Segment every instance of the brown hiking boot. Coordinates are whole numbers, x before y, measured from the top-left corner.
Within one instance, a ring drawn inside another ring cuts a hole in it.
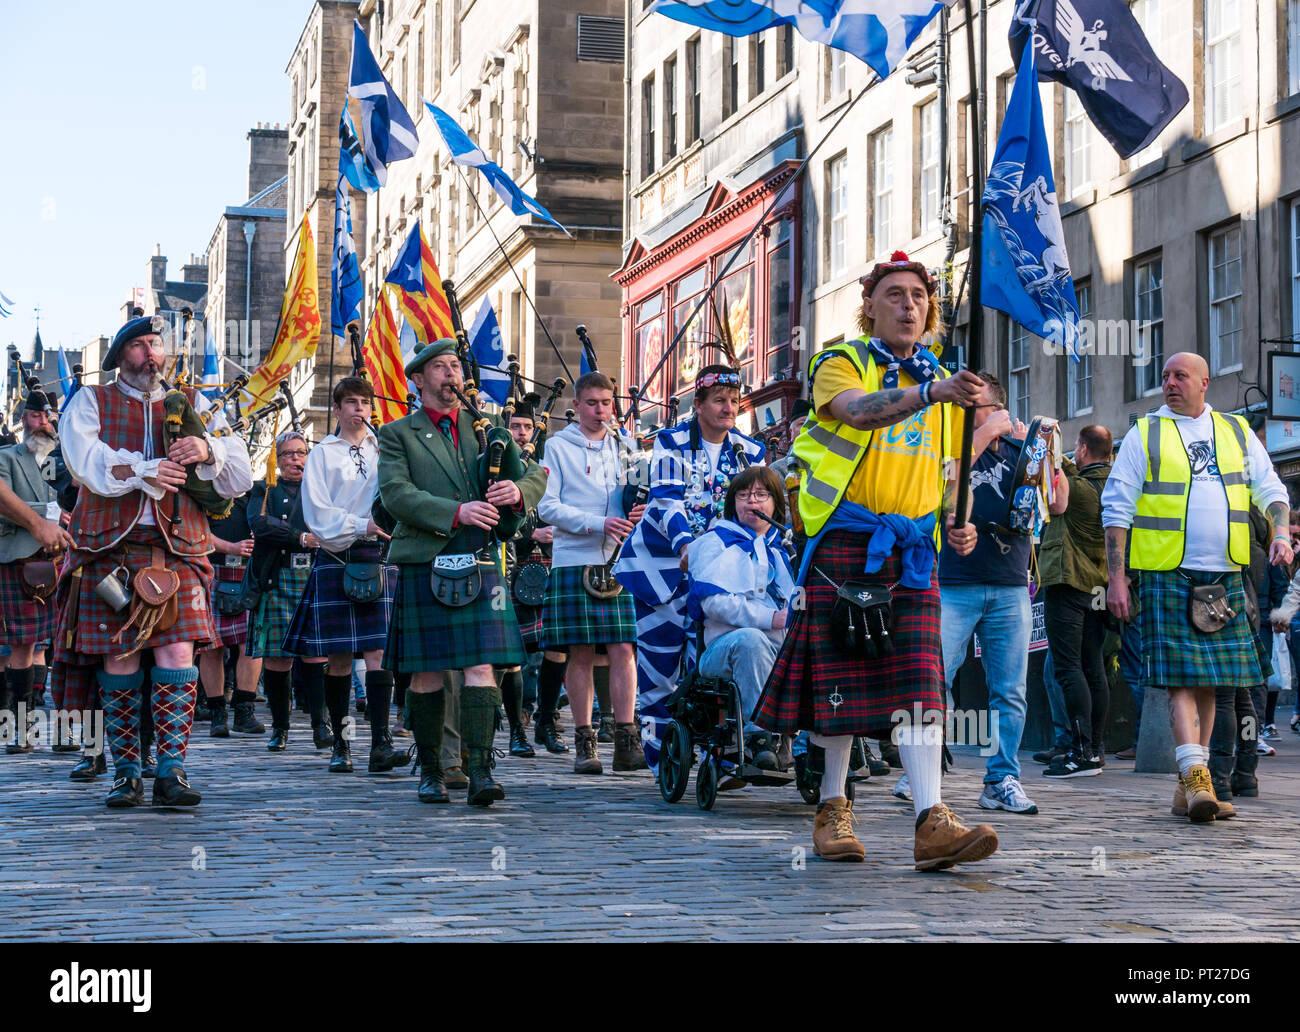
[[[1215,797],[1208,767],[1198,765],[1190,768],[1186,776],[1180,776],[1179,787],[1182,794],[1186,814],[1193,823],[1211,823],[1217,816],[1220,805]],[[1179,799],[1176,793],[1173,811],[1177,812]]]
[[[1171,808],[1171,814],[1178,817],[1188,817],[1188,809],[1186,792],[1180,779],[1175,791],[1173,802]],[[1215,816],[1216,821],[1230,819],[1236,816],[1235,808],[1232,803],[1218,798],[1216,792],[1216,798],[1219,808],[1218,812]]]
[[[574,728],[575,748],[574,773],[599,775],[603,773],[603,768],[598,755],[597,742],[597,735],[591,725]]]
[[[620,723],[615,725],[614,740],[613,768],[615,772],[647,769],[647,764],[640,740],[639,726],[634,723]]]
[[[852,803],[842,796],[821,801],[816,813],[813,836],[814,854],[829,861],[847,861],[862,862],[865,857],[865,849],[855,835],[853,829],[855,818],[852,812]]]
[[[944,870],[958,863],[968,863],[985,859],[996,851],[998,844],[997,832],[985,823],[969,829],[945,804],[939,803],[922,812],[916,822],[914,856],[916,870]]]

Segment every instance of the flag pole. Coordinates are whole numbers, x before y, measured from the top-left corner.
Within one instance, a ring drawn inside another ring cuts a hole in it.
[[[970,288],[970,313],[965,354],[966,369],[977,372],[982,364],[983,330],[983,307],[981,301],[982,238],[984,178],[984,149],[979,127],[984,100],[976,73],[975,41],[971,0],[963,0],[969,84],[972,101],[969,108],[974,170],[973,187],[972,221],[968,262],[968,280]],[[969,506],[974,427],[973,408],[964,411],[963,428],[955,504],[955,527],[966,525]]]

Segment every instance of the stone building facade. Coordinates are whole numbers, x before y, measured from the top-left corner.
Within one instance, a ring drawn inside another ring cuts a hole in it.
[[[486,297],[498,314],[505,352],[519,355],[523,373],[548,385],[558,375],[570,380],[579,373],[576,325],[587,325],[602,368],[614,373],[619,363],[619,292],[609,277],[619,264],[623,113],[623,2],[616,0],[404,0],[383,4],[362,0],[361,19],[380,66],[410,112],[420,137],[416,158],[389,165],[387,186],[364,200],[365,217],[356,237],[369,312],[397,253],[418,218],[443,276],[454,281],[467,328]],[[537,219],[512,215],[478,172],[454,165],[421,97],[448,111],[495,161],[569,229],[573,238]],[[548,332],[568,364],[569,376],[546,340]],[[535,317],[520,282],[538,307]]]
[[[780,429],[786,401],[802,391],[811,354],[855,330],[860,275],[897,248],[942,271],[954,293],[968,259],[971,163],[965,25],[958,4],[948,21],[948,97],[941,111],[934,68],[940,24],[936,19],[912,47],[907,62],[834,123],[873,76],[861,62],[777,29],[738,41],[637,10],[628,28],[629,78],[625,260],[618,276],[624,303],[624,363],[631,381],[644,375],[646,354],[670,341],[703,272],[708,282],[798,161],[821,143],[801,181],[764,220],[763,231],[735,267],[751,270],[728,295],[727,323],[749,331],[755,427]],[[1211,365],[1210,404],[1227,411],[1262,402],[1255,385],[1269,391],[1264,355],[1300,334],[1300,21],[1281,3],[1250,8],[1224,0],[1135,0],[1133,11],[1162,61],[1185,82],[1192,100],[1149,149],[1123,162],[1089,122],[1071,92],[1051,82],[1040,84],[1070,262],[1084,317],[1092,331],[1092,351],[1076,366],[996,312],[986,311],[982,365],[1001,376],[1017,415],[1060,416],[1069,447],[1079,426],[1098,421],[1120,436],[1137,416],[1158,406],[1161,358],[1179,350],[1198,350]],[[1007,39],[1013,0],[989,3],[984,162],[990,161],[1014,75]],[[1270,446],[1280,459],[1300,450],[1300,423],[1269,426]],[[721,317],[711,317],[692,332],[706,340],[716,336]],[[960,309],[952,344],[961,345],[970,305]],[[788,238],[794,251],[788,261],[774,241]],[[751,291],[749,312],[739,302],[745,282]]]

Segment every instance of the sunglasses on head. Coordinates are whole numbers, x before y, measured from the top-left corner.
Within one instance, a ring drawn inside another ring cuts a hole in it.
[[[700,376],[695,383],[695,389],[706,389],[717,385],[741,387],[740,374],[733,372],[712,372]]]

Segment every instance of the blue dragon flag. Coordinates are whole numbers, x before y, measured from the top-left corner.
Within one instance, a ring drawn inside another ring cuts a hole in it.
[[[1066,350],[1077,362],[1078,310],[1061,223],[1032,52],[1026,49],[1018,70],[983,197],[983,221],[981,303],[1002,312],[1033,333]]]
[[[508,399],[509,383],[508,365],[502,344],[499,324],[489,299],[485,298],[469,331],[470,347],[479,371],[480,390],[499,406],[503,406]]]
[[[1011,23],[1010,47],[1018,67],[1026,42],[1032,37],[1038,77],[1063,83],[1076,91],[1088,116],[1123,159],[1147,147],[1188,103],[1188,92],[1182,81],[1160,62],[1125,0],[1020,0]]]
[[[349,194],[345,185],[345,177],[341,175],[336,190],[336,205],[333,247],[331,265],[331,327],[333,335],[345,339],[347,323],[360,319],[363,290],[353,236]]]
[[[432,115],[455,163],[462,166],[475,167],[485,176],[496,193],[515,215],[532,214],[554,225],[571,237],[566,228],[561,224],[533,197],[525,193],[498,164],[491,161],[452,117],[442,109],[425,101],[426,107]]]
[[[347,96],[357,101],[359,106],[357,122],[361,131],[362,152],[380,187],[386,183],[387,163],[415,156],[418,142],[415,126],[408,112],[381,72],[359,22],[355,21],[350,75]],[[357,183],[359,189],[366,188]]]
[[[790,25],[809,41],[834,47],[856,56],[885,79],[904,57],[908,47],[945,4],[936,0],[657,0],[650,10],[688,24],[734,36],[748,36],[775,26]]]
[[[380,187],[381,183],[367,160],[348,111],[348,105],[345,99],[339,126],[340,149],[339,158],[339,172],[356,188],[367,193],[376,192]]]

